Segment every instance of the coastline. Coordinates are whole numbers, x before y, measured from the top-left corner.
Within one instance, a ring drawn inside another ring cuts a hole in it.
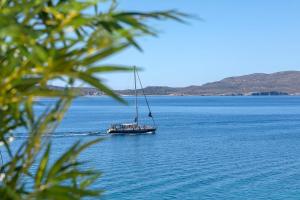
[[[300,96],[300,94],[295,94],[277,95],[196,95],[198,94],[190,95],[171,95],[157,94],[154,94],[150,95],[146,95],[149,96],[154,96],[169,97],[173,97],[171,96],[178,97],[190,97],[188,96],[194,97],[192,96],[201,97],[257,97],[262,96],[260,97],[273,96]],[[110,97],[107,95],[82,95],[82,97]],[[134,95],[124,95],[120,94],[121,97],[134,97]]]

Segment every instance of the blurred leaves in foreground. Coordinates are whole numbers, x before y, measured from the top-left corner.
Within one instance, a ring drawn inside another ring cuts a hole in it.
[[[0,136],[1,150],[7,155],[0,167],[0,200],[9,199],[80,199],[84,197],[99,197],[101,190],[90,187],[101,174],[95,170],[83,170],[84,162],[78,161],[77,156],[86,148],[100,140],[96,140],[86,143],[76,143],[53,163],[48,161],[51,157],[51,139],[43,137],[43,135],[52,133],[62,119],[71,102],[79,94],[72,87],[76,81],[80,81],[96,88],[119,101],[124,101],[102,82],[101,75],[108,72],[129,71],[130,67],[119,65],[105,64],[103,60],[132,46],[141,51],[140,45],[136,42],[136,38],[149,35],[155,37],[156,31],[148,25],[150,20],[159,20],[170,19],[180,21],[186,16],[174,10],[158,12],[142,12],[120,11],[115,0],[93,0],[3,0],[0,3]],[[50,97],[55,99],[55,105],[51,106],[41,115],[36,115],[34,108],[37,98]],[[12,148],[11,137],[13,132],[19,128],[24,128],[28,133],[28,137],[21,146]],[[51,89],[48,85],[54,81],[58,81],[64,86],[64,90]]]

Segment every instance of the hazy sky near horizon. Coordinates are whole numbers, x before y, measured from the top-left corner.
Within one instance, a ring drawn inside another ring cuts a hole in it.
[[[143,67],[144,71],[140,73],[144,86],[179,86],[200,85],[207,82],[216,81],[226,77],[259,72],[264,73],[269,73],[286,70],[300,70],[300,0],[189,0],[162,0],[158,1],[148,0],[120,0],[120,9],[151,11],[154,10],[174,9],[200,17],[204,21],[189,19],[190,24],[186,25],[171,21],[155,22],[151,23],[161,32],[158,38],[147,37],[140,40],[144,53],[132,48],[107,60],[106,63],[134,65]],[[125,73],[102,76],[113,89],[123,89],[133,87],[132,74]]]

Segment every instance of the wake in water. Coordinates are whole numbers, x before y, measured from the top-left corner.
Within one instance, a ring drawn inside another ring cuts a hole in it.
[[[105,131],[67,131],[65,132],[56,132],[48,134],[45,134],[44,137],[70,137],[87,136],[108,136]],[[27,133],[23,132],[18,132],[20,133],[15,133],[13,134],[15,138],[27,138],[29,137]]]

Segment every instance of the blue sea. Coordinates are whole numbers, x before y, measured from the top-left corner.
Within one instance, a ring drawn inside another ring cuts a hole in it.
[[[82,97],[75,100],[65,118],[51,138],[54,150],[51,155],[53,159],[63,152],[66,148],[78,140],[87,141],[100,137],[105,138],[103,142],[93,146],[84,152],[80,159],[88,161],[85,167],[102,170],[102,177],[92,186],[105,190],[101,199],[107,200],[138,199],[144,200],[181,199],[194,200],[205,199],[300,199],[300,97],[288,96],[232,97],[200,97],[188,96],[184,97],[158,96],[149,96],[152,111],[159,129],[155,135],[107,136],[104,131],[111,123],[132,121],[134,118],[133,97],[124,97],[129,105],[123,105],[107,97]],[[152,123],[147,117],[147,108],[141,97],[140,102],[141,120],[145,123]],[[41,99],[37,109],[43,110],[52,100]],[[23,134],[19,133],[16,142],[24,141]]]

